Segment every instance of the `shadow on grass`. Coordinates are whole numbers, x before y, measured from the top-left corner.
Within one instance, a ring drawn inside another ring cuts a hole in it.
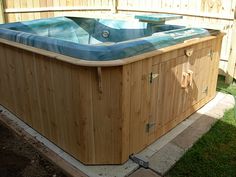
[[[169,177],[236,177],[236,120],[234,117],[234,113],[233,108],[225,113],[224,117],[215,124],[208,133],[203,136],[177,163],[169,172],[167,175]]]
[[[222,89],[226,89],[230,86],[225,83],[225,77],[223,76],[218,76],[218,84],[217,91],[221,91]]]
[[[235,84],[229,85],[225,83],[225,77],[223,76],[219,76],[218,78],[217,91],[229,94],[234,95],[236,96],[236,86]]]

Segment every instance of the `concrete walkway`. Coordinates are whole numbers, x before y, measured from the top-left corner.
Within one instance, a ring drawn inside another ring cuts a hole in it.
[[[50,154],[45,154],[45,156],[56,157],[51,159],[53,161],[62,168],[65,167],[67,171],[71,172],[72,176],[106,177],[123,177],[127,176],[134,177],[159,177],[165,175],[169,170],[198,139],[209,130],[216,121],[224,115],[225,110],[232,108],[234,105],[234,98],[228,94],[218,93],[214,99],[205,106],[158,140],[143,151],[134,156],[148,163],[148,169],[144,169],[137,164],[130,160],[123,165],[109,166],[86,166],[81,163],[59,148],[31,128],[16,117],[3,107],[0,106],[1,113],[0,120],[12,129],[18,134],[22,132],[35,142],[40,142],[43,149],[42,153],[51,152]],[[82,173],[85,175],[77,175]],[[36,146],[37,148],[41,146]]]

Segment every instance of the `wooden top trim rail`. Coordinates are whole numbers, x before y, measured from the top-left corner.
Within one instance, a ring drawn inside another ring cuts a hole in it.
[[[131,57],[122,59],[107,61],[89,61],[75,58],[56,53],[33,47],[3,39],[0,39],[0,43],[8,45],[28,51],[36,53],[41,55],[46,56],[75,65],[93,67],[105,67],[120,66],[128,64],[134,62],[138,61],[158,55],[174,50],[190,46],[196,44],[200,42],[204,42],[224,35],[224,33],[220,33],[219,35],[215,36],[210,36],[202,38],[197,38],[194,40],[187,41],[176,45],[167,47],[157,50],[146,53]]]
[[[36,12],[40,12],[61,11],[70,11],[85,10],[83,11],[92,10],[92,11],[99,10],[112,10],[112,6],[71,6],[63,7],[60,6],[56,7],[47,7],[31,8],[9,8],[4,10],[5,13],[21,13]]]

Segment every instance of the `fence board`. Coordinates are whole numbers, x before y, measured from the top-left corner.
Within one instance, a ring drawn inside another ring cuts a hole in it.
[[[0,24],[5,22],[4,14],[3,10],[4,12],[3,6],[3,2],[4,1],[0,0]]]
[[[128,10],[155,12],[162,12],[180,14],[186,15],[201,16],[211,17],[218,18],[233,19],[234,17],[234,12],[235,6],[233,6],[233,1],[229,1],[217,0],[197,0],[199,1],[193,0],[158,0],[160,1],[154,0],[148,0],[144,1],[136,0],[119,0],[118,3],[118,10],[123,10],[130,11]]]
[[[29,20],[56,16],[60,16],[70,14],[74,14],[78,15],[83,14],[92,13],[96,10],[95,15],[98,12],[105,13],[103,12],[109,11],[109,13],[112,9],[112,4],[113,6],[112,0],[78,0],[24,0],[3,0],[4,4],[4,9],[5,17],[7,22],[12,22],[25,20]]]

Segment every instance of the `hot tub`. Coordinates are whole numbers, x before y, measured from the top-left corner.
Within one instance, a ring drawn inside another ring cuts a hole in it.
[[[165,20],[179,17],[167,15],[138,16],[132,20],[116,20],[70,17],[61,17],[0,25],[0,104],[7,108],[21,119],[57,145],[85,164],[121,164],[128,160],[129,156],[140,151],[166,133],[205,104],[215,96],[219,57],[223,35],[220,32],[198,28],[191,28],[165,24]]]

